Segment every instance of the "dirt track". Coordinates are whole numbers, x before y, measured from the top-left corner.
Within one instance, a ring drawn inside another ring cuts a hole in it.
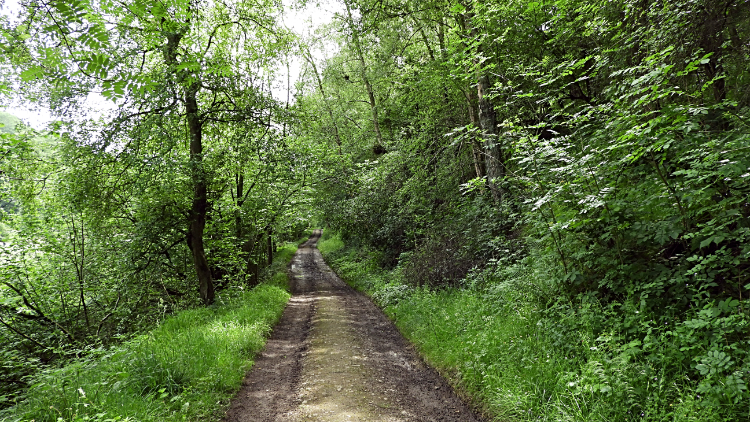
[[[315,247],[321,233],[317,229],[312,237],[300,247],[292,262],[293,296],[264,351],[244,380],[242,388],[232,403],[225,417],[225,422],[279,421],[480,421],[469,407],[460,401],[444,380],[433,370],[425,365],[393,325],[369,299],[351,289],[330,270]]]

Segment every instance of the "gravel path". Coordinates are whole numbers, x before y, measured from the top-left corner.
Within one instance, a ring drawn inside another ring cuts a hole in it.
[[[325,263],[315,246],[322,232],[317,229],[312,237],[300,247],[292,262],[293,296],[265,348],[246,377],[240,391],[227,412],[224,422],[275,421],[323,421],[327,422],[350,421],[479,421],[478,416],[456,396],[448,384],[433,370],[425,365],[395,327],[369,299],[352,289],[336,276]]]

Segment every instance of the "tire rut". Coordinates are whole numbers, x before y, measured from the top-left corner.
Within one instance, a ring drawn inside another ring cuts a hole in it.
[[[241,390],[231,404],[223,421],[228,422],[327,421],[378,421],[389,422],[412,421],[477,421],[482,420],[457,397],[451,388],[438,373],[423,363],[414,350],[382,312],[366,297],[345,284],[325,263],[316,246],[322,231],[316,230],[311,238],[300,247],[291,264],[293,296],[265,348],[244,380]]]

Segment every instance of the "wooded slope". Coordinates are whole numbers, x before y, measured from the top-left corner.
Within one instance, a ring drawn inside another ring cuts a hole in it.
[[[411,286],[491,288],[509,282],[548,312],[541,320],[557,338],[553,350],[586,363],[608,361],[596,377],[576,385],[591,393],[610,397],[615,409],[640,414],[648,397],[668,397],[658,414],[665,418],[677,397],[690,396],[720,419],[732,420],[747,412],[748,336],[748,265],[750,261],[750,158],[750,72],[750,9],[744,1],[611,1],[471,2],[347,1],[334,27],[341,52],[308,69],[305,95],[298,101],[302,110],[319,118],[305,121],[299,135],[325,139],[341,165],[330,172],[319,204],[327,224],[340,232],[345,243],[363,246],[381,267],[398,269],[388,277]],[[586,331],[599,343],[590,346],[609,352],[597,358],[567,341]],[[648,390],[656,379],[679,387],[680,393]]]

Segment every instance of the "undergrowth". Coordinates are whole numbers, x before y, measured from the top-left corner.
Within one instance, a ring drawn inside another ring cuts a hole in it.
[[[707,337],[712,335],[732,347],[741,347],[741,342],[731,343],[732,333],[722,333],[722,318],[745,318],[734,303],[699,309],[692,315],[659,326],[657,316],[642,313],[638,304],[628,300],[604,306],[592,298],[580,297],[577,302],[563,302],[547,295],[553,291],[541,258],[532,256],[511,267],[492,267],[470,273],[459,286],[436,289],[407,284],[399,268],[389,271],[379,270],[377,254],[346,247],[337,235],[326,233],[319,246],[327,261],[344,280],[372,297],[385,311],[406,337],[416,345],[425,359],[448,377],[459,390],[468,394],[479,408],[496,421],[734,421],[750,419],[747,395],[736,368],[744,368],[745,364],[728,350],[718,351]]]
[[[297,248],[293,243],[280,249],[268,273],[267,281],[251,289],[233,288],[222,291],[213,306],[182,311],[167,318],[156,330],[119,346],[57,369],[48,371],[36,376],[24,402],[0,413],[2,421],[72,421],[191,421],[219,419],[220,413],[238,389],[245,374],[253,364],[253,359],[263,346],[272,326],[278,321],[289,298],[286,266]]]

